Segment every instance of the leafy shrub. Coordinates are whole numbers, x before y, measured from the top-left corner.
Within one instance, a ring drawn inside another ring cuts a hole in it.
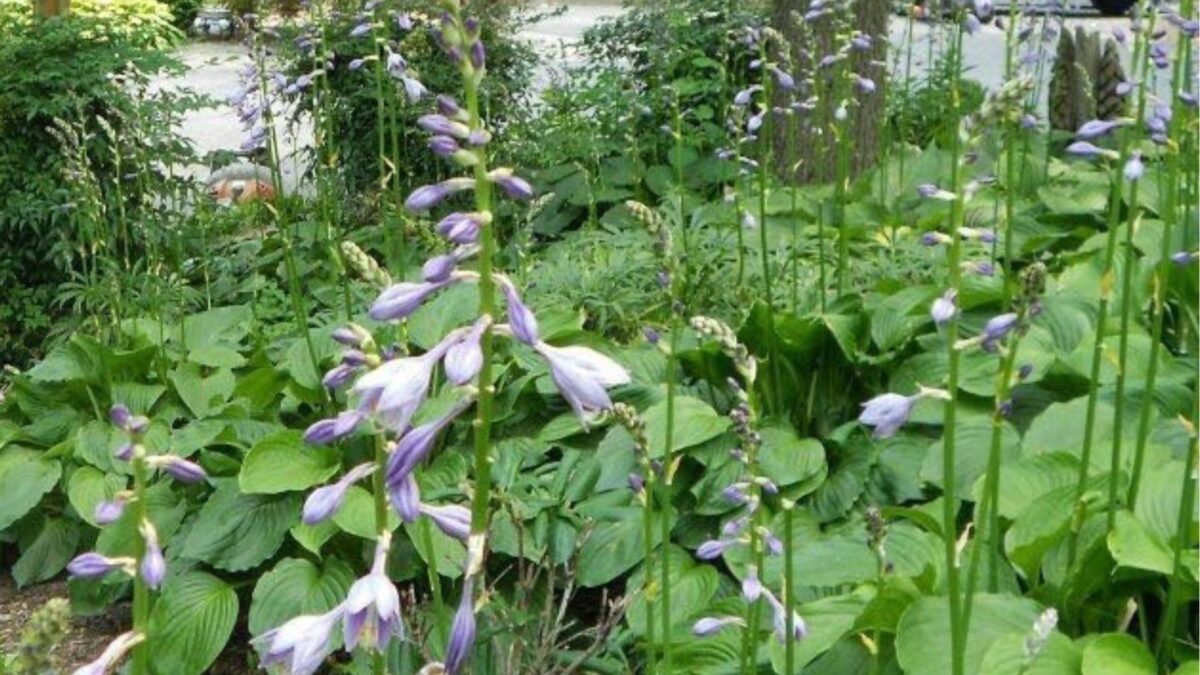
[[[890,88],[887,100],[886,114],[892,138],[922,148],[936,142],[942,147],[949,147],[949,135],[957,126],[956,114],[946,93],[949,89],[953,72],[948,61],[939,60],[923,80],[912,80],[907,83],[897,82]],[[962,79],[959,84],[960,90],[960,114],[971,114],[979,108],[984,99],[984,90],[981,84],[974,80]]]
[[[24,363],[37,350],[47,323],[46,286],[66,280],[72,259],[83,254],[99,240],[99,234],[83,235],[82,213],[94,206],[92,213],[115,212],[118,200],[132,217],[146,201],[141,196],[161,174],[147,171],[137,180],[116,173],[116,158],[121,155],[127,168],[134,165],[133,155],[148,163],[151,157],[168,165],[187,150],[171,133],[169,114],[183,104],[178,99],[149,97],[146,92],[149,75],[174,64],[162,51],[180,37],[165,6],[154,0],[81,1],[73,4],[70,16],[46,18],[32,16],[29,3],[18,0],[0,0],[0,106],[0,194],[7,196],[0,208],[0,276],[19,279],[23,291],[0,300],[0,315],[8,318],[0,343],[0,362]],[[82,170],[99,189],[90,205],[79,193]],[[69,127],[77,147],[63,148],[62,134]]]

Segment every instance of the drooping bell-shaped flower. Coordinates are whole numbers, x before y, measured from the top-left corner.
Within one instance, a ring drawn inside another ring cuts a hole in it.
[[[512,169],[504,168],[498,168],[488,172],[488,178],[501,188],[508,197],[519,200],[530,200],[534,195],[533,187],[525,180],[514,175]]]
[[[421,355],[393,359],[366,373],[355,383],[353,391],[362,396],[367,410],[373,413],[386,428],[398,433],[403,432],[408,426],[413,416],[427,396],[434,367],[450,347],[462,337],[457,331],[448,335],[438,345]]]
[[[351,434],[361,423],[366,417],[366,413],[359,409],[352,409],[343,412],[334,418],[320,420],[309,426],[306,430],[303,437],[306,443],[313,445],[325,445],[341,439]]]
[[[874,429],[873,434],[874,438],[887,438],[893,436],[908,420],[915,405],[922,397],[921,393],[910,396],[906,396],[894,393],[886,393],[875,397],[863,404],[863,409],[858,419],[859,422]]]
[[[123,514],[127,501],[124,497],[119,496],[111,500],[102,501],[96,504],[93,513],[93,518],[96,523],[101,526],[110,524],[118,520]]]
[[[586,427],[590,420],[603,411],[611,408],[612,402],[607,392],[608,388],[629,383],[629,374],[621,365],[608,357],[590,348],[579,346],[555,347],[539,341],[533,348],[546,359],[552,379],[559,391]]]
[[[514,285],[506,279],[501,285],[506,300],[508,313],[509,325],[514,337],[518,340],[528,345],[536,345],[540,339],[537,320],[534,314],[522,301]]]
[[[1103,120],[1095,119],[1086,122],[1076,131],[1075,138],[1079,140],[1090,141],[1107,135],[1123,123],[1119,120]]]
[[[954,193],[938,188],[937,186],[929,183],[925,183],[917,186],[917,191],[920,196],[924,198],[942,201],[952,201],[957,198]]]
[[[343,631],[346,650],[351,652],[360,645],[377,652],[385,652],[393,637],[403,637],[404,631],[398,591],[386,574],[386,564],[391,538],[390,532],[383,532],[377,542],[374,562],[370,572],[356,581],[351,587],[344,603]]]
[[[742,594],[746,601],[751,603],[757,601],[764,591],[763,586],[758,576],[756,566],[748,567],[746,576],[742,582]]]
[[[475,378],[481,370],[483,362],[483,355],[481,344],[483,334],[490,324],[490,320],[486,317],[480,317],[460,341],[453,344],[447,351],[443,361],[443,366],[447,379],[456,386],[463,386]]]
[[[696,557],[702,560],[712,560],[721,556],[728,547],[735,543],[733,540],[725,539],[718,539],[716,540],[709,540],[702,543],[697,549],[695,553]]]
[[[399,439],[394,450],[389,455],[386,475],[389,489],[398,489],[403,478],[409,475],[418,464],[425,459],[435,443],[439,434],[458,416],[473,404],[473,398],[465,397],[457,402],[440,417],[411,429]]]
[[[464,278],[459,275],[453,274],[440,281],[402,282],[394,284],[383,291],[372,305],[369,311],[370,318],[380,321],[390,321],[406,318],[422,306],[427,299],[440,290]]]
[[[313,490],[307,497],[302,510],[302,522],[309,526],[318,524],[333,516],[340,509],[349,488],[356,482],[371,475],[376,467],[374,463],[364,463],[353,468],[349,471],[336,482]]]
[[[462,594],[452,625],[449,641],[446,651],[445,668],[446,675],[458,675],[469,660],[475,637],[476,625],[474,610],[474,576],[468,574],[464,579]]]
[[[1018,315],[1014,313],[1005,313],[992,318],[986,323],[980,338],[981,347],[986,351],[994,351],[995,347],[1015,328],[1018,322]]]
[[[145,543],[145,553],[142,558],[139,569],[139,573],[142,579],[149,588],[156,590],[160,588],[166,576],[166,563],[159,542],[155,527],[148,521],[144,521],[139,528]]]
[[[208,476],[205,470],[198,464],[174,455],[166,454],[147,457],[146,461],[149,466],[162,469],[178,482],[189,484],[196,483],[206,480]]]
[[[481,227],[490,220],[490,215],[478,213],[472,213],[454,212],[443,218],[435,227],[437,233],[451,242],[462,245],[473,244],[478,240]]]
[[[947,323],[956,316],[958,310],[956,305],[957,291],[954,289],[949,289],[941,296],[936,299],[931,306],[930,315],[939,327]]]
[[[254,642],[264,646],[265,651],[260,662],[265,667],[281,663],[290,675],[314,675],[332,650],[331,636],[335,628],[344,615],[344,605],[339,605],[324,614],[298,616],[256,638]]]
[[[725,616],[721,617],[704,617],[698,620],[693,624],[692,631],[693,635],[700,637],[708,637],[716,634],[728,626],[744,626],[745,622],[742,617],[734,616]]]
[[[1116,159],[1119,155],[1114,151],[1099,147],[1087,141],[1076,141],[1067,146],[1066,151],[1067,154],[1082,158],[1091,159],[1098,157],[1105,157],[1111,159]]]
[[[1145,172],[1145,166],[1142,160],[1141,153],[1137,151],[1133,151],[1123,169],[1124,178],[1131,182],[1135,182],[1141,179]]]
[[[776,638],[779,642],[785,642],[790,639],[798,641],[803,639],[808,635],[807,625],[798,612],[792,610],[792,631],[790,637],[787,628],[787,610],[783,603],[770,592],[763,592],[773,610],[773,627]]]
[[[429,518],[445,534],[464,542],[468,540],[470,533],[472,516],[470,510],[463,506],[455,504],[445,505],[420,504],[420,512]]]
[[[128,557],[108,557],[96,552],[86,552],[77,556],[67,564],[66,568],[71,578],[81,578],[92,579],[102,577],[115,570],[131,571],[135,561]]]
[[[406,207],[411,211],[419,213],[430,210],[455,193],[473,188],[475,183],[474,179],[461,177],[444,180],[440,183],[433,184],[420,187],[410,194],[405,203]]]
[[[72,675],[104,675],[112,669],[125,655],[131,649],[144,640],[144,635],[130,631],[119,635],[108,644],[98,658],[72,671]]]
[[[414,474],[410,471],[393,480],[387,481],[389,501],[404,523],[414,523],[420,514],[420,490]]]

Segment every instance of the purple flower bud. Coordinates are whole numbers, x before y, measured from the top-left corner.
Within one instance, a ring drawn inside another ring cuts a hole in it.
[[[428,146],[433,153],[440,157],[450,157],[460,150],[458,143],[449,136],[441,135],[437,135],[430,138],[428,142]]]
[[[66,568],[72,578],[94,579],[102,577],[115,570],[125,568],[129,565],[131,559],[109,558],[95,552],[86,552],[74,558],[67,564]]]
[[[1075,134],[1076,139],[1083,140],[1093,140],[1107,135],[1114,129],[1121,125],[1121,122],[1113,120],[1090,120],[1079,127]]]
[[[350,37],[356,39],[365,36],[371,32],[371,27],[370,23],[360,23],[351,30],[349,34]]]
[[[436,100],[437,108],[441,114],[446,117],[455,117],[462,114],[462,110],[455,100],[451,97],[446,95],[437,95]]]
[[[141,578],[150,589],[157,590],[161,587],[166,575],[166,563],[153,526],[148,523],[144,523],[141,529],[145,541],[146,549],[139,568]]]
[[[430,518],[439,529],[448,536],[466,543],[470,535],[472,515],[470,510],[463,506],[455,504],[439,506],[424,504],[420,504],[420,512]]]
[[[653,345],[657,345],[661,338],[660,334],[653,328],[649,326],[645,326],[642,330],[643,335],[647,342]]]
[[[478,40],[471,44],[470,53],[470,61],[472,66],[476,71],[480,71],[485,68],[486,58],[486,51],[483,42]]]
[[[131,412],[124,404],[115,404],[110,409],[110,420],[116,426],[122,429],[128,429],[132,416]]]
[[[438,114],[429,114],[423,116],[418,119],[418,125],[424,130],[433,134],[453,137],[463,139],[468,137],[471,132],[470,128],[466,125],[460,122],[455,121],[444,115]]]
[[[639,473],[633,472],[628,475],[628,485],[631,491],[641,494],[645,487],[645,478]]]
[[[1018,315],[1015,313],[1006,313],[992,318],[985,325],[981,338],[981,345],[985,351],[993,351],[1000,341],[1006,338],[1009,333],[1015,328],[1018,322]]]
[[[744,619],[734,616],[727,616],[725,617],[705,617],[698,620],[693,624],[692,633],[698,637],[708,637],[714,635],[729,625],[744,625]]]
[[[1121,44],[1125,43],[1127,36],[1126,32],[1121,26],[1117,26],[1112,29],[1112,35],[1117,42]]]
[[[1127,162],[1123,170],[1124,177],[1131,182],[1135,182],[1141,179],[1145,172],[1145,167],[1142,161],[1140,152],[1134,151]]]
[[[419,487],[411,471],[395,481],[389,481],[388,486],[389,499],[395,511],[405,523],[412,523],[420,516],[420,494]]]
[[[1066,150],[1067,154],[1083,158],[1091,159],[1100,156],[1110,157],[1116,154],[1112,151],[1100,148],[1089,142],[1085,141],[1077,141],[1067,146]]]
[[[360,410],[348,410],[340,413],[337,417],[318,421],[309,427],[304,434],[305,442],[312,445],[326,445],[337,441],[351,434],[365,418],[365,413]]]
[[[876,91],[876,85],[874,81],[868,78],[856,76],[855,81],[856,86],[861,93],[868,94],[872,93]]]
[[[1153,134],[1166,134],[1168,121],[1160,116],[1148,117],[1145,123],[1148,131]]]
[[[400,79],[404,87],[407,99],[409,103],[415,103],[424,97],[428,93],[428,89],[417,79],[412,77],[402,76]]]
[[[453,384],[457,386],[464,385],[476,377],[482,368],[483,356],[481,345],[481,339],[490,322],[484,318],[480,318],[475,323],[470,331],[459,341],[449,347],[443,361],[446,377]]]
[[[968,270],[980,276],[991,277],[995,275],[995,267],[991,262],[985,261],[974,261],[968,263],[965,265]]]
[[[1196,261],[1200,256],[1200,252],[1179,251],[1171,255],[1170,258],[1173,264],[1181,267],[1185,267]]]
[[[1197,108],[1200,103],[1200,98],[1198,98],[1196,94],[1189,92],[1180,92],[1179,97],[1180,101],[1186,106],[1193,109]]]
[[[968,35],[974,35],[982,29],[982,24],[979,18],[974,13],[968,13],[966,16],[963,27]]]
[[[956,316],[958,310],[956,304],[957,291],[954,289],[949,289],[941,296],[934,301],[930,311],[931,316],[937,325],[941,326],[947,323]]]
[[[785,91],[793,91],[797,88],[794,78],[789,74],[776,66],[772,66],[770,70],[778,87]]]
[[[534,314],[522,301],[514,286],[510,283],[503,283],[502,288],[505,295],[508,309],[508,316],[509,324],[514,336],[520,341],[531,346],[537,343],[540,339],[538,323]]]
[[[120,445],[114,452],[114,457],[123,461],[129,461],[133,458],[134,452],[134,443],[127,442]]]
[[[410,211],[419,212],[427,211],[439,204],[452,194],[474,187],[474,180],[467,178],[453,178],[440,183],[419,187],[407,198],[405,205]]]
[[[446,650],[445,665],[445,675],[458,675],[469,660],[474,645],[476,626],[474,611],[473,577],[467,576],[464,583],[461,599],[452,624],[449,642]]]
[[[697,549],[695,553],[696,557],[702,560],[713,560],[721,556],[730,544],[728,540],[709,540],[702,543]]]
[[[455,212],[448,215],[438,222],[435,228],[438,234],[457,244],[473,244],[478,240],[482,219],[479,213],[469,213]]]
[[[372,318],[378,321],[398,320],[409,316],[423,305],[428,298],[441,289],[455,282],[457,278],[452,274],[447,280],[433,282],[403,282],[395,284],[384,290],[372,305],[368,313]]]
[[[344,364],[341,364],[329,370],[324,376],[321,383],[328,389],[335,390],[345,385],[354,375],[357,371],[356,367]]]
[[[939,190],[938,186],[928,183],[921,183],[916,188],[918,193],[921,197],[930,198],[934,196]]]
[[[399,30],[406,32],[413,30],[414,24],[412,17],[407,13],[402,12],[396,14],[395,19],[396,25]]]
[[[458,401],[442,416],[412,429],[402,436],[389,456],[386,472],[386,480],[390,491],[413,489],[415,485],[407,487],[402,485],[403,480],[410,475],[415,467],[427,457],[442,430],[474,402],[472,398],[465,398]],[[401,497],[409,497],[402,494]]]
[[[347,66],[349,71],[353,72],[357,71],[361,69],[365,63],[365,59],[361,58],[355,58],[350,61]]]
[[[868,51],[871,47],[871,40],[869,35],[861,34],[857,34],[851,40],[851,45],[853,49],[860,51]]]
[[[745,505],[749,500],[745,490],[747,486],[746,483],[735,483],[726,487],[722,492],[722,497],[727,501],[736,505]]]
[[[93,514],[93,518],[96,523],[101,526],[111,524],[120,518],[124,511],[126,504],[126,500],[122,499],[116,499],[111,501],[102,501],[96,504]]]
[[[776,556],[781,555],[783,551],[783,544],[781,540],[771,532],[765,532],[763,540],[766,547],[766,551],[769,555]]]
[[[1038,119],[1034,114],[1026,113],[1021,116],[1020,124],[1023,129],[1030,130],[1034,130],[1038,128]]]
[[[422,268],[422,277],[426,282],[435,283],[439,283],[447,281],[456,268],[457,264],[457,258],[452,254],[443,254],[431,258],[425,262]]]
[[[492,171],[488,174],[490,179],[500,187],[506,194],[509,198],[520,200],[528,200],[532,198],[534,194],[532,186],[525,180],[512,174],[512,169],[497,169]]]
[[[747,132],[750,134],[754,134],[762,127],[764,118],[764,113],[760,112],[748,118],[746,125]]]
[[[138,435],[144,434],[148,429],[150,425],[150,421],[146,416],[138,415],[130,418],[127,429],[131,434]]]
[[[787,625],[787,614],[785,606],[771,594],[767,594],[766,596],[773,609],[773,626],[776,639],[781,642],[786,642],[789,638],[796,641],[803,640],[807,635],[807,627],[805,622],[799,614],[793,610],[792,617],[792,624],[793,628],[792,635],[788,636]]]
[[[763,591],[763,587],[758,577],[757,572],[754,567],[750,567],[747,571],[747,575],[742,582],[742,593],[743,597],[747,602],[752,603],[758,600],[761,596]]]
[[[208,478],[207,474],[200,465],[174,455],[157,455],[153,463],[160,466],[177,481],[185,484],[198,483]]]

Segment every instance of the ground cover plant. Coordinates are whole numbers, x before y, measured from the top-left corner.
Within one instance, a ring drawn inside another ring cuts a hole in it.
[[[9,154],[34,169],[0,174],[15,197],[0,204],[0,226],[62,260],[49,274],[14,252],[6,367],[0,383],[0,553],[15,596],[65,580],[65,596],[28,615],[2,646],[0,672],[151,673],[702,673],[1146,675],[1200,670],[1197,466],[1198,212],[1196,4],[1140,2],[1101,39],[1126,58],[1107,116],[1052,130],[1046,79],[1067,21],[1053,7],[975,3],[907,7],[879,32],[882,3],[701,0],[635,4],[588,30],[573,61],[539,72],[509,8],[463,0],[372,0],[366,4],[313,2],[294,15],[241,17],[240,80],[221,108],[246,130],[237,150],[201,158],[173,130],[201,99],[154,88],[140,72],[169,66],[174,34],[162,5],[120,5],[139,21],[96,19],[86,3],[66,18],[0,5],[0,53],[17,43],[54,57],[52,106],[39,108],[34,69],[0,75],[0,130],[30,152]],[[254,162],[255,195],[242,178],[206,192],[185,165]],[[977,83],[965,63],[990,38],[1000,47],[1001,81]],[[104,647],[82,656],[70,647],[83,617],[106,617]],[[118,78],[56,75],[97,54]],[[285,149],[304,137],[300,170]]]

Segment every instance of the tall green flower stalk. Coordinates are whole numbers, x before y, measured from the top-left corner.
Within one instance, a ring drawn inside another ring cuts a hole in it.
[[[1077,559],[1080,529],[1086,518],[1086,505],[1083,501],[1093,450],[1101,367],[1106,349],[1109,308],[1113,286],[1114,266],[1121,210],[1124,194],[1123,168],[1128,159],[1131,140],[1131,129],[1123,128],[1118,130],[1118,152],[1111,158],[1109,208],[1106,220],[1107,233],[1102,271],[1091,362],[1079,469],[1076,477],[1073,504],[1077,512],[1068,536],[1067,553],[1067,568],[1071,569]],[[1145,39],[1146,31],[1139,31],[1135,37],[1132,62],[1136,66],[1144,62]],[[1144,112],[1145,89],[1140,85],[1138,89],[1139,108]],[[1145,0],[1140,0],[1136,16],[1142,16]],[[1114,475],[1109,478],[1114,484],[1118,478]]]
[[[1162,239],[1155,273],[1150,311],[1151,337],[1150,355],[1144,382],[1136,439],[1135,450],[1127,502],[1131,511],[1136,505],[1139,494],[1154,405],[1153,395],[1162,345],[1162,337],[1170,268],[1170,257],[1174,243],[1174,228],[1180,221],[1180,194],[1181,188],[1180,161],[1184,146],[1184,126],[1189,115],[1180,95],[1183,91],[1184,66],[1190,59],[1191,41],[1179,34],[1173,64],[1171,87],[1171,117],[1167,139],[1165,182]],[[1185,0],[1180,7],[1181,15],[1185,20],[1194,14],[1194,0]]]
[[[649,446],[645,422],[633,407],[623,403],[617,403],[612,407],[613,420],[627,430],[632,440],[640,471],[630,475],[630,486],[637,500],[641,502],[643,516],[642,529],[643,557],[643,582],[642,589],[644,606],[646,667],[644,672],[651,674],[657,671],[657,657],[654,645],[656,631],[654,594],[652,590],[656,580],[653,571],[653,553],[655,546],[655,534],[653,516],[653,499],[658,475],[649,457]],[[663,561],[665,566],[666,557],[664,549]]]
[[[123,404],[112,406],[109,414],[110,420],[128,438],[114,453],[114,457],[131,465],[133,476],[133,489],[118,492],[111,500],[98,503],[92,515],[95,522],[102,527],[121,521],[131,522],[133,531],[133,557],[108,557],[96,552],[83,553],[73,559],[66,567],[72,578],[99,579],[115,572],[131,576],[133,581],[133,609],[132,629],[116,637],[98,658],[76,672],[106,672],[132,649],[131,675],[147,675],[150,671],[151,648],[145,641],[148,634],[152,595],[162,589],[167,573],[166,562],[156,528],[148,516],[147,499],[150,471],[160,469],[180,483],[194,483],[203,481],[208,477],[199,465],[172,454],[151,455],[142,440],[150,427],[150,420],[144,416],[135,415]]]
[[[1181,500],[1179,506],[1175,536],[1172,542],[1172,572],[1168,580],[1168,592],[1155,643],[1155,651],[1159,663],[1167,663],[1165,651],[1168,640],[1172,639],[1179,619],[1180,607],[1186,592],[1184,571],[1185,557],[1193,550],[1192,519],[1196,503],[1197,483],[1196,473],[1197,467],[1198,436],[1197,425],[1200,420],[1200,396],[1193,400],[1191,421],[1182,420],[1190,436],[1190,440],[1182,474]]]
[[[1119,478],[1122,467],[1122,451],[1125,415],[1125,394],[1127,379],[1127,360],[1131,317],[1134,301],[1132,284],[1133,270],[1137,265],[1138,259],[1133,243],[1133,235],[1141,219],[1139,208],[1139,188],[1144,168],[1139,151],[1133,149],[1121,168],[1123,178],[1131,183],[1128,202],[1128,217],[1124,240],[1125,260],[1122,268],[1120,330],[1114,400],[1113,427],[1106,527],[1105,532],[1110,532],[1115,524],[1116,514],[1119,509]],[[1146,82],[1149,76],[1150,60],[1142,53],[1142,60],[1133,62],[1132,68],[1141,70],[1135,121],[1144,119],[1148,95]],[[1144,30],[1139,32],[1139,37],[1153,34],[1156,14],[1151,9],[1150,20]],[[1135,148],[1140,137],[1135,131],[1138,126],[1125,129],[1129,143]],[[1144,0],[1140,0],[1137,15],[1139,21],[1144,15]],[[1144,395],[1151,397],[1151,392],[1147,391]]]

